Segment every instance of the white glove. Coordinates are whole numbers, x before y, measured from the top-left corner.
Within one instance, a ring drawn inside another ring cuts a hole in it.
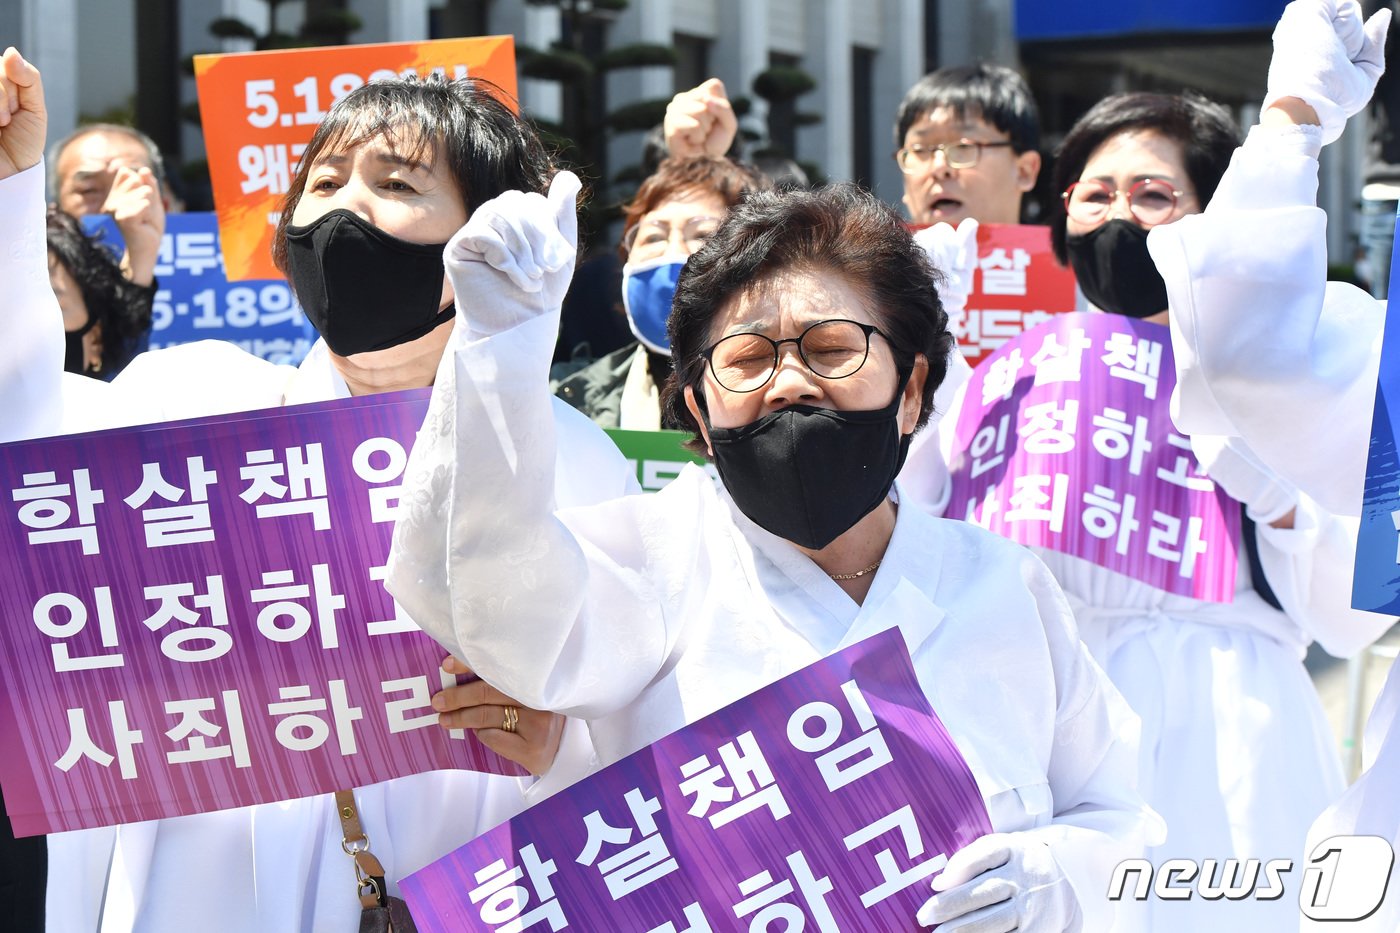
[[[958,317],[965,310],[978,260],[977,245],[978,220],[966,218],[955,228],[947,223],[937,223],[915,233],[914,241],[924,249],[931,263],[944,277],[938,288],[939,299],[950,318]]]
[[[471,334],[478,337],[499,333],[520,322],[522,312],[545,313],[559,310],[573,275],[578,225],[576,200],[582,184],[572,172],[562,170],[552,179],[547,198],[537,193],[507,191],[480,206],[447,244],[444,258],[459,304]]]
[[[1382,8],[1363,24],[1361,8],[1357,0],[1293,0],[1285,9],[1273,33],[1273,54],[1268,74],[1265,110],[1282,98],[1297,97],[1315,109],[1321,122],[1323,145],[1340,137],[1347,119],[1366,106],[1384,69],[1384,45],[1392,11]]]
[[[1298,500],[1298,491],[1293,485],[1278,477],[1255,456],[1242,439],[1206,435],[1192,437],[1192,447],[1203,469],[1211,479],[1235,500],[1246,505],[1249,517],[1258,524],[1267,525],[1279,519],[1296,507]]]
[[[1058,933],[1078,927],[1079,910],[1076,895],[1045,842],[1022,833],[984,835],[954,854],[943,871],[933,878],[931,885],[936,894],[919,909],[916,919],[923,926],[939,924],[939,933],[1003,933],[1014,930],[1029,933]]]

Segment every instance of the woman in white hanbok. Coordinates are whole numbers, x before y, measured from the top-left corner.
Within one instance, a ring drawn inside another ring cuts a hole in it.
[[[143,354],[110,387],[77,377],[62,381],[62,321],[48,281],[44,254],[42,128],[30,168],[0,178],[0,309],[0,384],[5,391],[0,436],[8,440],[78,430],[232,412],[429,386],[452,327],[452,291],[442,271],[441,246],[483,202],[506,188],[545,187],[554,169],[532,132],[479,82],[402,81],[371,84],[338,101],[308,146],[288,195],[278,245],[300,236],[301,254],[282,258],[294,288],[323,336],[299,368],[273,365],[225,343],[205,342]],[[353,863],[341,850],[342,828],[328,796],[49,837],[48,925],[52,930],[173,931],[355,930],[361,908]],[[361,822],[396,894],[396,882],[521,809],[527,800],[517,779],[466,772],[434,772],[354,790]],[[522,707],[513,733],[503,729],[515,701],[480,685],[447,689],[439,695],[444,726],[475,728],[484,742],[546,777],[526,791],[533,799],[587,772],[593,752],[581,727]],[[552,494],[568,505],[608,500],[635,489],[634,475],[610,440],[561,402],[553,410],[564,464]],[[344,287],[358,273],[372,280]]]
[[[1359,516],[1387,305],[1352,285],[1327,281],[1326,214],[1316,205],[1320,149],[1340,135],[1347,119],[1365,107],[1383,67],[1383,47],[1391,12],[1384,9],[1363,25],[1356,5],[1313,0],[1293,7],[1276,33],[1268,96],[1260,121],[1234,156],[1213,201],[1203,213],[1152,233],[1147,242],[1172,298],[1172,333],[1180,379],[1174,414],[1182,430],[1243,438],[1267,467],[1340,515]],[[1307,854],[1333,835],[1373,835],[1400,848],[1400,674],[1393,667],[1366,725],[1364,754],[1367,771],[1316,819],[1308,837]],[[1384,904],[1363,921],[1344,923],[1347,930],[1390,933],[1400,927],[1400,893],[1392,880]],[[1344,853],[1340,870],[1359,876],[1364,869]],[[1323,930],[1344,925],[1303,919],[1304,930]],[[1354,891],[1360,915],[1371,909],[1365,892]],[[1337,594],[1340,607],[1347,605],[1348,587]],[[1392,620],[1376,615],[1377,633]]]
[[[1140,769],[1143,793],[1168,824],[1167,841],[1148,855],[1155,865],[1171,858],[1217,861],[1211,884],[1218,884],[1227,859],[1300,859],[1311,818],[1343,789],[1337,745],[1302,659],[1311,640],[1341,657],[1356,651],[1384,629],[1386,620],[1348,607],[1355,527],[1267,467],[1240,436],[1213,436],[1210,426],[1183,424],[1209,477],[1245,507],[1246,523],[1233,602],[1213,603],[1176,596],[1070,555],[1038,551],[1067,593],[1086,643],[1143,721]],[[1067,135],[1056,165],[1056,187],[1066,192],[1051,231],[1060,257],[1070,259],[1086,297],[1102,310],[1178,326],[1182,310],[1154,270],[1146,248],[1147,234],[1191,243],[1187,221],[1209,204],[1237,142],[1228,113],[1198,98],[1129,93],[1107,99],[1090,110]],[[1270,932],[1296,927],[1301,870],[1287,877],[1286,895],[1275,900],[1229,899],[1149,900],[1132,930]],[[946,464],[955,453],[946,439],[941,451],[931,442],[915,450],[902,478],[935,511],[947,494]],[[1232,296],[1262,316],[1279,310],[1270,290]],[[1284,222],[1270,219],[1247,241],[1254,250],[1269,243],[1263,229]],[[1190,249],[1220,257],[1218,242]],[[1332,23],[1325,16],[1309,26],[1316,34]],[[945,230],[938,242],[956,246],[956,239]],[[1214,336],[1227,328],[1221,313]]]
[[[902,631],[922,687],[972,768],[996,831],[953,856],[918,919],[955,929],[1107,930],[1115,906],[1103,897],[1113,866],[1159,829],[1133,787],[1135,723],[1080,643],[1068,607],[1045,567],[1025,550],[964,523],[938,520],[900,504],[894,481],[908,438],[927,417],[951,340],[922,254],[892,211],[857,189],[751,194],[688,262],[679,281],[668,328],[676,371],[667,391],[669,413],[690,426],[718,469],[721,485],[693,465],[657,495],[556,512],[551,494],[556,458],[550,399],[539,381],[549,362],[574,251],[576,182],[561,174],[546,198],[513,192],[477,212],[448,247],[448,270],[457,294],[492,294],[491,303],[463,306],[409,467],[389,572],[389,589],[420,623],[498,687],[535,705],[586,719],[601,760],[607,764],[866,635],[895,626]]]

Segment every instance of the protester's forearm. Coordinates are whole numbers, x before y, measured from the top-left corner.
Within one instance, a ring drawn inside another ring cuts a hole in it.
[[[44,167],[42,163],[0,181],[0,217],[7,219],[0,226],[0,399],[5,399],[0,418],[0,442],[46,435],[57,430],[63,416],[61,384],[64,350],[62,315],[48,278],[45,224]]]

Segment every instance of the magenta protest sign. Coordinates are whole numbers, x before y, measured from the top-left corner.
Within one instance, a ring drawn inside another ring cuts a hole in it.
[[[779,928],[870,930],[915,929],[914,914],[930,895],[928,881],[955,851],[992,829],[974,778],[919,687],[901,634],[890,629],[809,666],[652,744],[521,814],[399,883],[422,933],[540,929],[682,931]]]
[[[0,778],[15,832],[24,835],[151,819],[299,797],[435,769],[457,768],[522,774],[467,733],[438,728],[428,697],[445,685],[438,666],[446,653],[399,612],[381,584],[407,451],[425,410],[426,392],[413,392],[17,443],[0,447],[0,608],[4,701],[0,710]]]
[[[1233,600],[1241,508],[1202,473],[1188,438],[1175,432],[1168,407],[1176,375],[1168,327],[1115,315],[1076,313],[1055,317],[1005,344],[977,367],[970,378],[956,428],[949,517],[963,518],[1018,542],[1071,554],[1172,593],[1218,602]]]

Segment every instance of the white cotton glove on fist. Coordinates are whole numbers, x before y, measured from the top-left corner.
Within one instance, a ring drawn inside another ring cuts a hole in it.
[[[1012,930],[1027,933],[1058,933],[1078,929],[1079,906],[1073,890],[1045,842],[1021,833],[984,835],[953,855],[944,869],[931,882],[935,894],[919,911],[916,919],[923,926],[939,925],[939,933],[1005,933]]]
[[[933,265],[944,277],[938,288],[939,299],[950,318],[960,317],[966,306],[978,260],[977,243],[978,220],[966,218],[956,228],[946,223],[937,223],[913,234],[915,242],[922,247]]]
[[[1268,467],[1264,466],[1241,439],[1206,435],[1191,437],[1193,450],[1207,475],[1232,498],[1246,506],[1249,518],[1258,524],[1267,525],[1285,516],[1296,507],[1299,495],[1296,487],[1276,476]]]
[[[1263,110],[1282,98],[1294,97],[1303,100],[1317,112],[1321,123],[1323,145],[1339,138],[1348,118],[1365,108],[1384,69],[1384,44],[1391,17],[1390,9],[1381,9],[1363,23],[1361,8],[1357,0],[1293,0],[1285,9],[1273,33],[1274,50],[1268,74],[1268,88]]]
[[[446,246],[444,258],[458,302],[472,336],[484,336],[501,332],[524,319],[559,310],[574,272],[578,225],[576,200],[582,184],[572,172],[562,170],[553,179],[547,195],[508,190],[479,207]]]

